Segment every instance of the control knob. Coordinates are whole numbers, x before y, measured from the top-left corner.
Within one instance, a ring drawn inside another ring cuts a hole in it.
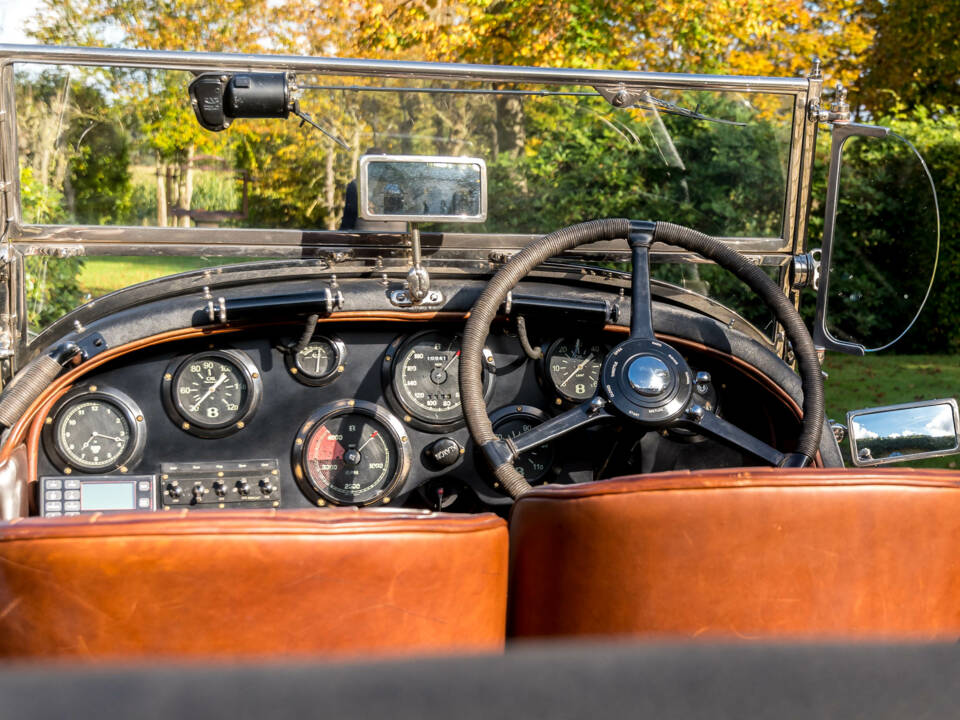
[[[221,498],[225,497],[226,491],[226,487],[225,483],[221,480],[217,480],[213,482],[213,489],[216,495]]]
[[[239,480],[236,484],[236,488],[239,494],[245,497],[250,494],[250,484],[245,480]]]
[[[200,502],[205,494],[209,491],[202,484],[195,484],[192,490],[193,497],[195,501]]]
[[[182,497],[183,493],[183,489],[177,484],[170,483],[166,486],[166,490],[169,496],[174,499],[178,499]]]
[[[270,495],[276,488],[271,482],[269,478],[265,478],[259,481],[259,485],[262,495]]]

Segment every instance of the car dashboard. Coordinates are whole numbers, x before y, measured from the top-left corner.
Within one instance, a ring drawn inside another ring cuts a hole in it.
[[[37,513],[50,517],[90,511],[360,506],[414,507],[453,512],[507,511],[512,503],[477,452],[463,421],[458,375],[464,312],[392,314],[369,311],[346,318],[337,312],[318,319],[261,323],[154,344],[127,352],[84,374],[47,405],[33,437]],[[484,349],[484,393],[494,430],[500,436],[515,435],[594,395],[604,354],[624,335],[623,325],[557,321],[556,312],[525,317],[528,346],[525,351],[515,317],[505,315],[495,326]],[[586,482],[626,474],[755,464],[754,458],[680,428],[649,434],[615,420],[576,432],[522,455],[516,466],[532,484]],[[769,387],[757,393],[757,378],[718,350],[694,342],[682,348],[697,377],[698,402],[774,445],[796,433],[796,406]],[[545,298],[557,287],[538,285]]]

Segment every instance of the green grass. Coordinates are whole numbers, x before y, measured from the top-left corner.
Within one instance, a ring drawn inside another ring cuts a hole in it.
[[[865,357],[857,357],[828,353],[824,369],[830,375],[825,381],[827,417],[846,424],[846,411],[923,400],[960,396],[960,355],[918,355],[870,354]],[[908,466],[955,468],[960,467],[960,455],[903,463]]]
[[[190,270],[242,262],[242,260],[233,258],[161,257],[92,257],[86,259],[79,277],[79,283],[82,290],[95,298],[118,289],[149,280]]]

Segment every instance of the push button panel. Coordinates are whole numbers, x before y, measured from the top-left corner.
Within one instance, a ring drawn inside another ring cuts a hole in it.
[[[279,507],[281,498],[278,463],[276,459],[261,460],[197,462],[193,463],[162,463],[161,468],[161,500],[164,507],[197,507],[213,509],[238,506],[270,508]]]
[[[81,478],[64,476],[39,478],[38,503],[41,516],[48,517],[73,516],[96,512],[154,511],[157,506],[157,477],[152,475],[130,476],[106,475],[102,476],[90,475]]]

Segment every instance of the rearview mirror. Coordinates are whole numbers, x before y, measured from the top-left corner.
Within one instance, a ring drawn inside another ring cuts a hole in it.
[[[847,423],[852,461],[857,466],[869,466],[922,458],[947,455],[960,452],[960,421],[957,403],[955,399],[942,399],[852,411],[847,414]]]
[[[366,155],[360,158],[358,173],[358,215],[366,220],[424,222],[451,221],[458,222],[482,222],[486,219],[487,207],[486,167],[482,159],[461,157]]]

